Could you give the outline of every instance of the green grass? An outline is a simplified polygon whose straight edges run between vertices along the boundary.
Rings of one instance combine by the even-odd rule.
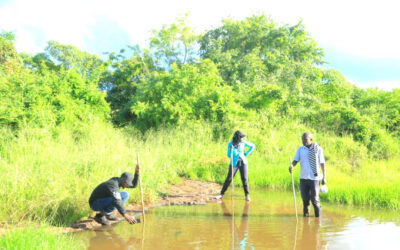
[[[56,233],[45,226],[30,226],[23,228],[15,228],[6,232],[6,234],[0,237],[0,249],[8,249],[12,250],[16,249],[21,250],[42,250],[55,249],[60,250],[85,249],[83,242],[76,240],[72,235],[68,235],[60,233]]]
[[[52,225],[69,225],[78,219],[87,217],[91,212],[87,202],[92,190],[101,182],[128,170],[133,172],[136,161],[136,153],[140,152],[145,200],[154,201],[172,184],[178,183],[182,177],[223,183],[228,171],[229,160],[226,156],[226,147],[234,131],[239,128],[248,135],[247,140],[255,143],[257,147],[249,159],[249,176],[250,188],[267,187],[274,189],[291,189],[291,178],[288,172],[289,157],[293,157],[297,149],[301,144],[300,136],[305,131],[314,132],[316,141],[324,148],[327,161],[327,166],[329,193],[321,197],[324,201],[381,207],[400,209],[400,162],[398,158],[382,161],[370,159],[366,147],[354,141],[349,136],[339,137],[328,133],[316,132],[310,128],[292,121],[271,122],[261,117],[259,121],[235,121],[228,125],[200,123],[187,124],[174,128],[166,128],[158,130],[150,130],[143,134],[133,128],[117,129],[108,124],[96,122],[71,129],[59,128],[51,130],[26,128],[20,131],[17,136],[10,136],[9,131],[3,129],[0,134],[0,170],[3,175],[3,180],[0,184],[0,220],[13,224],[29,220],[48,223]],[[128,189],[132,197],[129,202],[139,202],[139,189]],[[294,171],[296,186],[299,182],[299,166]],[[235,184],[240,186],[240,177],[235,177]]]

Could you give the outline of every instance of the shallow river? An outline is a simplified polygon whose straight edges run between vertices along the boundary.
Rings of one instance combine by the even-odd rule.
[[[301,197],[297,196],[298,220],[296,222],[292,193],[267,190],[252,191],[252,199],[251,203],[246,203],[243,196],[235,196],[233,203],[228,192],[223,203],[210,203],[200,206],[179,206],[161,207],[151,210],[146,214],[145,223],[130,225],[125,221],[113,226],[106,226],[96,230],[77,233],[76,237],[83,240],[89,249],[380,249],[400,249],[400,214],[393,211],[351,207],[322,203],[322,215],[320,219],[314,219],[312,205],[310,210],[312,217],[303,218]]]

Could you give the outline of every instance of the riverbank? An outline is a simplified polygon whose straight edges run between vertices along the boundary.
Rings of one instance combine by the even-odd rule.
[[[145,204],[145,211],[161,206],[176,205],[204,205],[208,202],[215,201],[215,196],[221,191],[221,185],[212,182],[208,182],[186,179],[182,179],[181,183],[171,187],[162,199],[160,199],[155,202]],[[93,212],[89,218],[72,224],[70,227],[65,227],[61,228],[61,232],[75,232],[85,230],[92,230],[101,227],[101,225],[93,220],[96,212]],[[128,214],[137,218],[141,218],[142,211],[141,204],[133,203],[127,205],[126,208]],[[113,213],[122,220],[118,221],[109,221],[113,224],[121,222],[123,219],[117,211]],[[56,230],[60,230],[57,227]]]
[[[222,184],[226,176],[229,160],[226,156],[226,144],[230,139],[231,133],[224,135],[215,134],[216,127],[205,123],[194,123],[179,127],[148,131],[144,134],[135,129],[116,129],[104,123],[95,123],[90,126],[82,126],[73,131],[60,128],[54,134],[44,129],[24,129],[16,136],[7,138],[4,130],[0,144],[0,167],[3,171],[3,181],[0,185],[0,220],[12,225],[30,222],[48,224],[54,226],[67,226],[92,214],[87,204],[87,200],[93,190],[98,184],[127,171],[134,171],[136,163],[136,154],[140,153],[145,201],[153,204],[166,195],[168,188],[181,182],[181,178],[204,181]],[[395,209],[400,210],[400,180],[399,176],[400,162],[398,156],[385,160],[374,159],[368,156],[367,149],[348,136],[339,137],[325,133],[315,133],[316,140],[324,150],[327,168],[327,178],[330,191],[323,200],[336,203]],[[301,132],[310,128],[293,121],[282,121],[279,127],[270,125],[266,122],[236,125],[248,134],[247,140],[256,144],[256,148],[249,157],[249,185],[253,188],[266,188],[282,190],[291,190],[291,179],[288,170],[289,158],[293,156],[301,143],[300,138]],[[140,196],[136,189],[128,190],[131,202],[140,202]],[[294,174],[295,186],[299,185],[299,168],[295,168]],[[240,178],[236,178],[235,184],[240,186]],[[259,128],[255,124],[266,124]]]

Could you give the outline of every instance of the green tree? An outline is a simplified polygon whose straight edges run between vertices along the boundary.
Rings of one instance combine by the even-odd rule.
[[[81,75],[77,68],[67,70],[62,67],[57,67],[43,54],[39,54],[35,56],[22,55],[23,61],[19,55],[15,52],[13,36],[9,34],[0,38],[1,47],[3,52],[2,65],[6,65],[0,72],[0,125],[17,130],[25,126],[38,127],[54,127],[61,124],[72,124],[80,122],[86,122],[94,117],[102,119],[107,119],[110,111],[108,103],[105,100],[105,94],[98,90],[96,81],[90,81]],[[9,67],[13,64],[13,68]]]
[[[15,35],[13,33],[5,31],[0,32],[0,75],[3,74],[11,73],[18,69],[20,66],[21,61],[14,46],[15,39]]]
[[[169,25],[163,25],[161,29],[152,31],[152,36],[150,40],[150,50],[157,66],[161,69],[168,69],[173,63],[180,64],[192,63],[198,61],[198,46],[197,41],[198,37],[190,26],[187,25],[188,21],[188,13],[183,17],[177,18],[177,22]]]
[[[221,121],[228,116],[237,112],[241,107],[234,102],[233,92],[230,87],[224,84],[215,65],[210,60],[203,60],[196,64],[178,66],[177,64],[172,64],[170,72],[158,72],[153,75],[146,84],[138,85],[137,93],[132,101],[131,106],[132,111],[137,117],[136,124],[142,128],[155,127],[172,124],[181,124],[185,121],[190,120],[194,120]]]
[[[383,128],[397,135],[400,135],[400,89],[395,89],[391,92],[375,89],[359,89],[358,87],[352,96],[352,104],[363,114],[370,117],[379,125]]]
[[[221,27],[209,31],[200,39],[201,49],[201,54],[203,58],[209,58],[217,64],[225,81],[232,85],[239,83],[250,85],[258,78],[263,80],[272,73],[275,73],[294,62],[311,63],[322,63],[322,50],[318,48],[314,40],[306,32],[301,22],[293,26],[278,26],[269,18],[264,15],[247,17],[243,20],[238,21],[231,19],[224,19]]]
[[[0,77],[0,125],[17,129],[28,125],[34,127],[54,127],[61,124],[72,124],[80,122],[86,122],[95,117],[102,119],[107,119],[110,111],[109,106],[105,100],[105,94],[97,89],[97,84],[88,85],[85,80],[79,74],[72,70],[62,70],[56,74],[52,71],[43,72],[40,74],[27,70],[23,70],[19,74]]]
[[[112,69],[106,72],[100,81],[100,85],[101,89],[107,90],[107,100],[110,104],[112,110],[112,119],[117,125],[122,126],[132,122],[136,117],[131,111],[131,100],[136,97],[137,85],[146,84],[149,79],[156,68],[152,58],[147,50],[142,50],[137,46],[129,48],[132,50],[133,54],[130,58],[126,58],[124,54],[117,54],[111,53],[109,56],[109,62]],[[125,50],[120,52],[125,53]]]
[[[50,70],[58,71],[60,70],[62,66],[61,65],[57,65],[51,60],[49,55],[46,53],[39,53],[35,55],[31,55],[26,53],[20,53],[19,55],[23,61],[24,67],[29,69],[33,71],[41,72],[43,70],[52,69]]]
[[[49,41],[47,46],[45,50],[48,57],[51,61],[58,65],[62,65],[66,70],[73,69],[80,73],[81,76],[85,78],[90,82],[98,82],[103,73],[107,70],[108,65],[100,59],[98,55],[91,54],[80,50],[74,46],[70,45],[66,45],[59,43],[55,41]]]

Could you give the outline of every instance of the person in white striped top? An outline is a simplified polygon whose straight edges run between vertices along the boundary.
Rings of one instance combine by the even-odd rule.
[[[302,140],[303,146],[299,147],[295,155],[294,159],[289,168],[289,172],[291,173],[294,166],[300,161],[301,168],[300,177],[300,189],[303,202],[303,215],[308,218],[309,214],[309,205],[310,199],[314,208],[315,217],[320,217],[321,207],[319,198],[319,194],[320,182],[321,181],[323,185],[327,183],[326,177],[326,173],[325,160],[323,150],[317,143],[313,142],[313,137],[311,133],[307,132],[302,135]]]

